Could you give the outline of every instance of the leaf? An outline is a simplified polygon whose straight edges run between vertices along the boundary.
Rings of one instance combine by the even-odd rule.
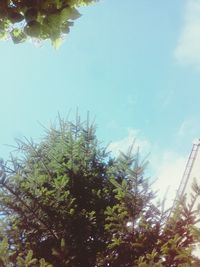
[[[52,41],[52,44],[55,49],[58,49],[61,45],[63,41],[62,38],[61,39],[60,37]]]
[[[8,33],[3,31],[0,31],[0,40],[6,40],[8,36]]]
[[[78,11],[78,10],[74,8],[74,9],[71,10],[70,14],[70,18],[71,20],[75,20],[81,17],[81,15]]]
[[[68,7],[66,8],[64,8],[61,13],[61,19],[63,22],[67,20],[75,20],[79,18],[80,16],[81,18],[81,14],[80,14],[77,9]]]
[[[60,9],[62,6],[62,1],[60,0],[55,0],[57,9]]]
[[[12,31],[10,34],[12,39],[15,44],[21,43],[25,41],[26,40],[26,36],[23,31],[17,28],[13,30]]]
[[[31,21],[31,23],[30,21],[24,29],[25,33],[30,36],[33,37],[39,38],[40,35],[42,31],[42,27],[40,23],[36,21]]]
[[[61,251],[64,251],[65,247],[65,241],[62,237],[61,242]]]
[[[39,267],[54,267],[52,265],[46,262],[44,258],[43,258],[39,260],[39,265],[40,263]]]
[[[29,263],[32,259],[33,255],[33,251],[31,250],[30,250],[27,255],[26,258],[26,262]]]
[[[114,177],[111,177],[110,182],[117,188],[121,188],[121,185],[116,181]]]

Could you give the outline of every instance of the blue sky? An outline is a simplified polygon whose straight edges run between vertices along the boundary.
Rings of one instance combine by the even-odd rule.
[[[172,181],[176,178],[177,184],[184,167],[193,139],[200,137],[200,110],[199,106],[200,92],[199,88],[200,80],[200,0],[149,1],[145,0],[136,1],[130,0],[102,0],[96,4],[81,9],[82,17],[76,21],[74,26],[59,50],[54,50],[49,43],[44,43],[40,48],[30,43],[14,45],[9,41],[0,43],[0,52],[1,102],[0,106],[1,120],[0,143],[0,156],[6,158],[12,149],[3,144],[13,144],[15,138],[28,137],[38,138],[44,134],[39,122],[48,127],[50,121],[54,121],[58,113],[66,117],[70,110],[73,119],[77,106],[84,119],[88,110],[96,119],[98,138],[106,143],[112,142],[110,148],[115,152],[119,149],[124,150],[135,136],[144,153],[151,152],[150,160],[152,176],[160,177],[159,188],[167,179]],[[166,182],[162,189],[166,189]]]

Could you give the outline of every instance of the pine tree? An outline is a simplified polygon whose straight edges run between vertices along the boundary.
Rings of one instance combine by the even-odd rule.
[[[47,135],[39,145],[29,141],[18,143],[21,155],[18,159],[14,158],[8,165],[2,164],[2,170],[1,183],[2,189],[0,197],[1,209],[8,223],[6,229],[4,229],[5,234],[8,238],[10,246],[12,246],[17,254],[25,250],[32,250],[35,258],[44,258],[49,262],[57,267],[60,266],[94,266],[97,252],[102,251],[105,246],[104,228],[105,218],[104,212],[106,207],[114,202],[114,195],[110,184],[108,174],[109,164],[105,149],[100,149],[95,134],[94,127],[87,123],[83,124],[77,120],[76,124],[60,121],[59,129],[53,128],[47,132]]]
[[[195,225],[199,217],[199,211],[193,212],[192,204],[188,206],[183,200],[178,204],[171,217],[158,205],[153,201],[155,196],[145,175],[146,161],[140,159],[140,153],[134,151],[134,146],[125,154],[121,153],[118,158],[112,157],[105,148],[101,147],[95,135],[95,127],[87,122],[81,122],[78,116],[75,123],[59,119],[59,125],[46,130],[45,137],[37,144],[31,140],[17,141],[18,155],[11,157],[9,162],[0,161],[0,210],[1,216],[0,239],[0,260],[2,266],[15,267],[25,266],[50,267],[104,267],[108,266],[117,267],[152,267],[198,266],[198,261],[192,253],[193,247],[199,240],[199,230]],[[196,184],[194,191],[193,202],[197,201],[200,191]]]

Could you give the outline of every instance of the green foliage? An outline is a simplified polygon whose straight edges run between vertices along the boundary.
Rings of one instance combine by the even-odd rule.
[[[96,0],[42,0],[44,1],[36,0],[2,0],[0,3],[0,38],[5,39],[11,37],[14,43],[19,43],[23,42],[27,39],[35,39],[39,41],[49,39],[52,41],[53,46],[57,48],[61,43],[63,36],[70,32],[70,27],[73,26],[73,21],[77,19],[81,16],[77,9],[78,7],[96,2]]]
[[[38,261],[36,258],[33,258],[33,251],[31,250],[28,251],[27,254],[20,252],[17,257],[14,251],[10,248],[10,247],[7,239],[5,237],[0,243],[0,266],[3,267],[16,267],[14,266],[21,267],[52,267],[52,265],[46,262],[43,258]]]
[[[10,264],[9,257],[9,249],[8,240],[5,238],[1,241],[0,246],[0,264],[2,267],[7,266],[11,265]]]
[[[24,259],[22,257],[18,256],[17,259],[17,263],[19,267],[28,267],[33,266],[37,263],[37,259],[33,258],[33,252],[30,250]]]
[[[199,244],[200,238],[200,231],[197,223],[199,220],[199,212],[198,208],[194,210],[194,204],[198,199],[200,195],[199,186],[194,182],[192,199],[188,204],[185,197],[179,200],[176,207],[173,211],[171,217],[167,217],[165,223],[162,228],[162,231],[156,243],[152,253],[141,256],[137,262],[138,266],[143,267],[149,266],[170,267],[186,267],[190,266],[192,267],[196,267],[200,265],[200,260],[196,257],[194,252]]]
[[[107,157],[105,150],[99,147],[95,134],[94,127],[78,122],[76,124],[60,121],[60,125],[58,129],[54,128],[50,129],[44,139],[40,144],[36,144],[27,140],[26,142],[19,142],[19,148],[22,156],[17,159],[13,158],[7,166],[2,167],[2,174],[1,185],[3,189],[0,195],[1,210],[4,212],[6,220],[9,222],[4,230],[7,237],[12,241],[16,251],[25,251],[32,250],[35,258],[43,258],[55,266],[94,266],[97,252],[102,250],[105,246],[104,231],[105,217],[104,213],[105,207],[109,205],[115,200],[109,180]]]
[[[139,151],[135,153],[131,148],[126,155],[122,153],[118,158],[113,158],[99,144],[95,134],[95,127],[87,122],[82,123],[78,117],[76,123],[66,122],[60,119],[58,127],[53,127],[46,131],[46,136],[37,144],[31,140],[18,141],[17,146],[19,153],[17,157],[12,156],[10,162],[0,162],[0,182],[1,186],[0,197],[1,224],[0,231],[0,266],[37,267],[83,267],[104,267],[108,266],[117,267],[143,267],[152,266],[157,267],[198,266],[199,262],[192,254],[193,246],[200,241],[200,231],[195,225],[199,217],[198,212],[194,213],[192,208],[200,192],[196,183],[194,187],[194,194],[191,205],[186,205],[186,200],[181,200],[171,217],[154,203],[154,195],[144,174],[146,163],[140,159]]]

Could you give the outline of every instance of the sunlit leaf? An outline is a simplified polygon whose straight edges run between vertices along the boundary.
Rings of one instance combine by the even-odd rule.
[[[58,38],[52,41],[52,43],[53,47],[56,49],[58,49],[61,45],[63,41],[62,38]]]
[[[12,29],[11,35],[10,33],[12,39],[15,44],[17,44],[25,41],[26,40],[26,36],[24,32],[21,30],[17,28],[13,30]]]

